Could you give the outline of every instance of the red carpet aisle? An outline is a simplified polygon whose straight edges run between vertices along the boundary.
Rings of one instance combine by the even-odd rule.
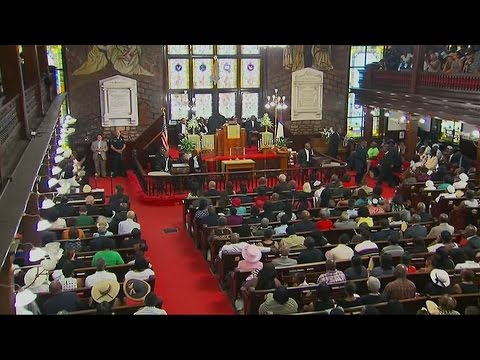
[[[182,213],[183,209],[181,205],[169,206],[161,206],[140,202],[135,194],[135,190],[131,181],[127,182],[127,178],[113,178],[113,189],[117,183],[124,185],[126,192],[130,197],[131,207],[137,214],[142,226],[142,235],[147,240],[149,247],[147,255],[154,267],[156,274],[156,284],[155,293],[164,299],[164,309],[170,314],[235,314],[226,296],[219,290],[218,283],[214,276],[210,273],[206,262],[195,248],[193,242],[184,228],[182,222]],[[110,194],[111,184],[110,179],[98,179],[97,184],[99,188],[104,188],[108,196]],[[178,228],[178,233],[164,233],[164,228]]]

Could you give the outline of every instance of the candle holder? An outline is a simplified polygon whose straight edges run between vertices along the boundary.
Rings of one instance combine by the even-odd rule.
[[[280,123],[281,127],[279,127],[278,116],[278,112],[281,111],[286,110],[288,107],[286,103],[286,96],[282,96],[278,95],[278,89],[275,89],[273,95],[267,97],[267,102],[264,107],[268,110],[273,109],[274,123],[274,134],[275,138],[284,137],[283,127],[283,123],[284,122]]]

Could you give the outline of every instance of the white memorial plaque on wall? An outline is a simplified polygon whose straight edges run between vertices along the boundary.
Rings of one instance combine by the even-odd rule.
[[[100,80],[100,95],[102,127],[123,126],[138,126],[137,84],[137,80],[118,75],[117,75],[106,79]]]
[[[312,68],[305,68],[292,73],[292,95],[291,120],[322,120],[323,88],[323,72],[317,70]]]

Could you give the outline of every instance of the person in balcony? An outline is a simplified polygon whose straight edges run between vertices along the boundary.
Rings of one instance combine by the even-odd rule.
[[[459,53],[460,52],[454,52],[452,56],[452,60],[451,65],[449,69],[444,72],[448,73],[459,73],[463,72],[463,61]]]
[[[441,63],[438,57],[435,53],[432,53],[430,56],[427,66],[426,71],[429,72],[439,72],[441,69]]]
[[[400,64],[398,68],[398,71],[409,71],[412,69],[414,56],[411,48],[412,47],[404,49],[404,50],[400,56],[400,60],[401,60]]]

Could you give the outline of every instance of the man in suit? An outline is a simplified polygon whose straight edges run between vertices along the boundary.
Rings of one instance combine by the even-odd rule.
[[[193,150],[192,153],[192,155],[189,160],[188,159],[190,169],[190,173],[201,173],[203,170],[203,161],[198,153],[198,151],[197,150]]]
[[[186,123],[187,122],[185,118],[182,118],[178,124],[177,122],[176,128],[176,132],[178,139],[178,143],[188,134],[187,130]]]
[[[357,146],[355,151],[354,158],[354,168],[356,172],[355,179],[356,184],[360,186],[361,184],[362,179],[365,173],[367,165],[367,142],[363,139]]]
[[[329,140],[328,148],[328,152],[327,154],[332,157],[337,158],[338,154],[338,148],[341,141],[341,133],[342,131],[339,127],[331,136]]]
[[[121,131],[117,129],[114,136],[110,140],[110,147],[112,151],[113,161],[113,176],[119,176],[126,177],[126,168],[123,153],[126,147],[125,140],[121,134]]]
[[[311,149],[311,145],[308,141],[305,145],[303,149],[299,150],[298,155],[298,163],[299,163],[301,167],[312,167],[313,165],[313,150]]]
[[[398,151],[396,155],[394,145],[392,142],[389,142],[387,146],[387,150],[383,156],[380,162],[379,170],[380,172],[377,185],[381,185],[383,181],[387,181],[390,187],[394,187],[395,186],[394,182],[393,173],[396,160],[398,156]]]
[[[252,147],[252,135],[257,135],[257,137],[260,130],[260,125],[257,120],[255,116],[252,115],[249,120],[246,121],[243,125],[247,133],[247,141],[248,147]]]
[[[173,160],[164,148],[161,148],[160,152],[156,154],[155,161],[155,171],[161,171],[170,173],[172,168]]]
[[[102,177],[106,177],[106,165],[108,146],[107,142],[103,140],[102,134],[98,134],[96,140],[92,142],[91,147],[92,155],[95,166],[95,177],[101,176]]]
[[[215,134],[217,129],[220,129],[225,124],[226,120],[226,119],[223,115],[219,114],[214,114],[216,115],[213,115],[209,118],[207,123],[208,131],[209,134]]]

